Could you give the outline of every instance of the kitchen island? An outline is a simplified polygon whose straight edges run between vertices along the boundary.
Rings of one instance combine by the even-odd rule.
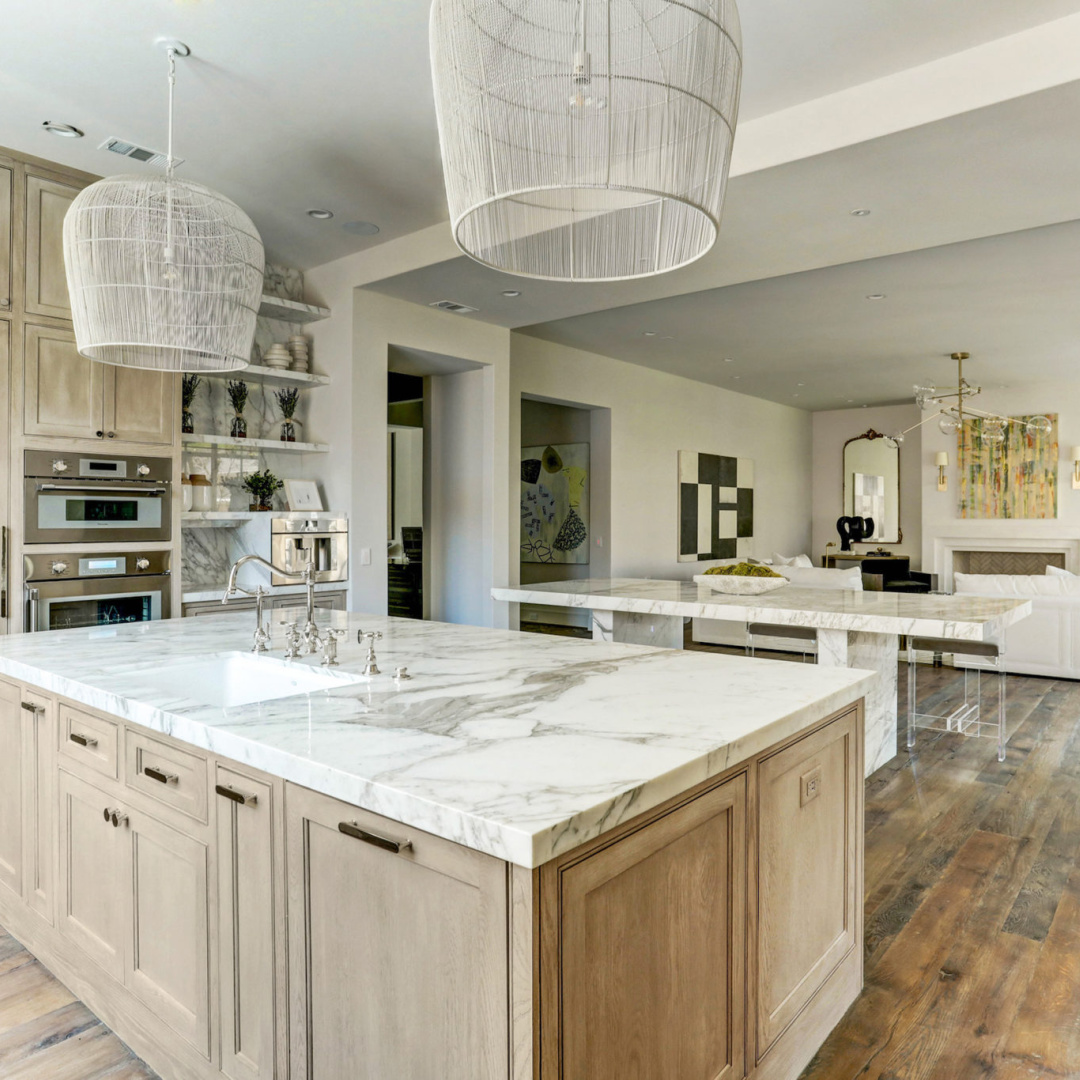
[[[726,595],[694,581],[657,579],[580,579],[492,589],[493,599],[513,603],[590,609],[594,639],[648,644],[669,649],[683,649],[685,619],[771,624],[815,629],[818,665],[871,669],[878,675],[867,695],[865,768],[868,776],[896,755],[897,738],[897,683],[898,639],[902,634],[976,642],[1002,642],[1004,630],[1032,613],[1031,601],[1018,598],[928,595],[787,586],[758,596]]]
[[[0,920],[164,1077],[320,1080],[663,1077],[794,1078],[862,986],[862,703],[870,673],[335,613],[330,624],[344,633],[337,668],[271,654],[252,656],[250,614],[21,636],[0,641]],[[379,674],[365,676],[359,629],[377,633]]]

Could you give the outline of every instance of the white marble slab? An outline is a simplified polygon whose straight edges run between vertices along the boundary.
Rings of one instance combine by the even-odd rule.
[[[383,672],[407,664],[412,680],[398,684],[387,674],[340,689],[233,708],[210,708],[193,698],[169,697],[155,689],[155,672],[172,663],[250,645],[251,613],[0,638],[1,673],[525,867],[534,867],[788,737],[859,698],[873,686],[872,674],[844,667],[816,667],[335,612],[326,621],[347,630],[337,671],[360,672],[363,654],[354,639],[358,628],[383,632],[378,654]],[[275,656],[281,656],[281,632],[275,627]]]
[[[726,596],[692,581],[653,579],[588,579],[494,588],[491,595],[498,600],[523,604],[587,608],[597,611],[608,611],[781,624],[863,632],[946,637],[971,641],[997,640],[1004,629],[1031,614],[1031,601],[1017,598],[958,595],[948,596],[786,587],[757,597]]]

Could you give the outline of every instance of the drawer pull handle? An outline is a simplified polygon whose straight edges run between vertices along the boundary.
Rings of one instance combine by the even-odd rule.
[[[161,771],[151,766],[145,766],[142,773],[149,778],[163,784],[177,783],[179,779],[177,775]]]
[[[36,714],[43,713],[45,712],[45,707],[34,703],[23,701],[21,704],[21,708],[26,711]]]
[[[98,745],[98,739],[72,731],[69,734],[69,740],[83,747],[93,747]]]
[[[408,840],[398,841],[361,829],[356,824],[349,822],[340,822],[338,826],[339,832],[350,837],[360,840],[394,853],[399,853],[412,847],[412,842]]]
[[[252,806],[257,803],[257,794],[245,794],[230,787],[220,784],[215,786],[215,790],[217,794],[239,804]]]

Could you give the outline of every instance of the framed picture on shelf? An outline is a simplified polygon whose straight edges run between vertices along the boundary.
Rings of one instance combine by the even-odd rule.
[[[284,482],[287,506],[289,511],[320,511],[324,509],[316,481],[297,479],[285,479]]]

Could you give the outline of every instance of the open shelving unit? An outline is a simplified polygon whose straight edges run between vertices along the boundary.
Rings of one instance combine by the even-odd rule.
[[[208,449],[219,447],[241,450],[246,449],[290,453],[327,453],[331,447],[326,443],[286,442],[279,440],[251,438],[236,438],[224,435],[195,433],[184,433],[181,438],[185,449]]]
[[[268,294],[262,294],[258,315],[263,317],[286,322],[303,324],[323,320],[331,315],[330,309]]]
[[[260,383],[275,383],[296,386],[301,388],[327,385],[330,381],[330,377],[322,374],[308,373],[276,368],[265,365],[250,364],[247,368],[239,369],[225,373],[228,378]],[[204,377],[218,377],[213,373],[203,373]]]

